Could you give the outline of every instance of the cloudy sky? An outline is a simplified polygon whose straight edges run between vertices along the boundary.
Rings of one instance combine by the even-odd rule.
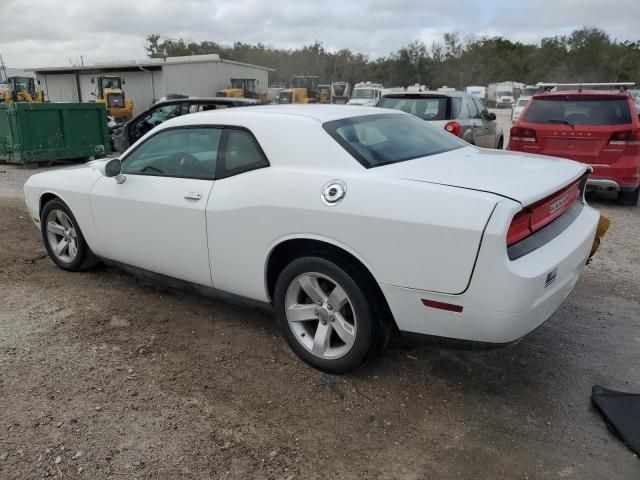
[[[70,65],[83,56],[86,63],[144,58],[145,36],[151,33],[195,40],[211,40],[224,43],[239,41],[252,43],[261,42],[278,47],[295,47],[318,40],[330,49],[348,48],[374,56],[384,55],[415,39],[421,39],[429,43],[440,40],[443,33],[455,31],[462,35],[499,35],[515,40],[535,42],[546,36],[570,33],[573,29],[586,25],[603,27],[612,37],[622,40],[640,40],[640,0],[436,0],[113,0],[30,0],[26,11],[24,0],[2,0],[2,26],[0,30],[0,53],[8,66],[16,67]]]

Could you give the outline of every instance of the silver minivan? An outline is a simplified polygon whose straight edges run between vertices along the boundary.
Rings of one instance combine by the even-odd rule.
[[[466,141],[479,147],[503,149],[504,145],[504,134],[497,122],[495,114],[488,111],[482,101],[470,94],[462,92],[444,92],[427,91],[419,92],[390,93],[383,96],[378,103],[376,107],[395,109],[410,113],[443,128],[450,133],[460,137]]]

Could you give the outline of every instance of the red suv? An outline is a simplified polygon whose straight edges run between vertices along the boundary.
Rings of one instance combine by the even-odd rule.
[[[637,205],[640,193],[640,120],[632,97],[627,92],[583,91],[556,91],[534,95],[528,105],[510,131],[510,139],[507,149],[517,151],[567,158],[590,165],[594,169],[588,180],[588,189],[618,191],[618,202],[625,205]]]

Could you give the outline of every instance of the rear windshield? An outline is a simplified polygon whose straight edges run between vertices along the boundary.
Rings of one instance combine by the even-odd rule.
[[[458,118],[460,111],[460,97],[423,97],[417,96],[415,97],[383,97],[377,106],[380,107],[400,110],[417,116],[425,120],[446,120]]]
[[[335,140],[366,168],[376,167],[428,156],[464,147],[466,143],[458,138],[413,116],[394,114],[384,114],[355,117],[324,123],[323,127]]]
[[[630,124],[632,120],[628,104],[626,99],[569,99],[559,98],[557,99],[534,99],[526,111],[524,121],[529,123],[550,124],[565,124],[586,126]]]

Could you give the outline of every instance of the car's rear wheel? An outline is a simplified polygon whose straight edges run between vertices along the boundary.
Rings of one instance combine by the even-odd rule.
[[[46,203],[41,213],[41,231],[45,247],[50,257],[60,268],[71,271],[79,271],[88,269],[96,265],[99,261],[92,252],[87,244],[75,218],[68,206],[59,199],[53,199]]]
[[[355,269],[337,259],[330,259],[314,256],[297,258],[284,268],[275,284],[274,303],[279,327],[292,350],[303,360],[310,365],[326,372],[339,374],[351,371],[361,366],[387,343],[388,333],[383,317],[376,307],[376,299],[366,281]]]
[[[638,187],[634,190],[630,191],[619,191],[617,198],[617,202],[622,205],[633,206],[637,206],[640,198],[640,187]]]

